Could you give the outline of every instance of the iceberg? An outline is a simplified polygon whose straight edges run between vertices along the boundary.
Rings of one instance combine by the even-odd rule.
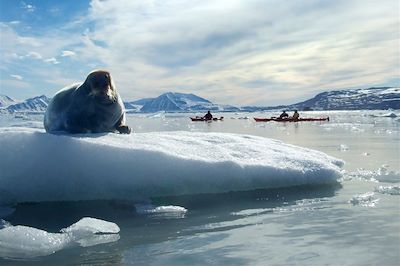
[[[7,204],[24,202],[90,200],[109,199],[140,200],[164,196],[209,193],[218,193],[259,189],[335,183],[341,178],[343,161],[327,155],[321,152],[284,143],[280,141],[255,136],[225,133],[206,133],[181,131],[170,132],[135,133],[130,135],[108,134],[76,135],[55,135],[49,134],[40,129],[10,127],[0,129],[0,203]]]
[[[60,233],[52,233],[39,229],[27,226],[19,225],[13,226],[9,224],[0,230],[0,257],[11,258],[30,258],[49,255],[61,250],[69,247],[80,246],[85,247],[112,242],[118,241],[120,237],[119,234],[120,228],[114,223],[98,219],[87,217],[81,218],[81,220],[67,228],[61,230]]]

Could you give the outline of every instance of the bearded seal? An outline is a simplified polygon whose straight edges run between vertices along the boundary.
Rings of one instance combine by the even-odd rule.
[[[55,94],[51,100],[46,110],[44,118],[44,125],[46,132],[55,133],[62,131],[73,134],[78,133],[93,133],[112,132],[117,131],[123,134],[128,134],[132,131],[129,126],[125,125],[125,109],[121,97],[117,92],[109,72],[102,70],[95,70],[90,73],[82,85],[76,84],[63,89]]]

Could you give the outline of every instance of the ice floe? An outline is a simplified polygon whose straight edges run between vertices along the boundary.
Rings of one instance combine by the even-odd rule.
[[[343,176],[343,181],[350,180],[364,180],[374,182],[381,182],[396,183],[400,182],[400,173],[399,171],[387,170],[388,166],[382,166],[376,170],[372,170],[358,169],[356,171],[347,173]]]
[[[375,192],[377,192],[383,194],[396,195],[400,195],[400,186],[377,186],[379,187],[375,187]]]
[[[154,206],[153,204],[149,203],[138,203],[140,204],[135,204],[135,209],[138,214],[150,215],[150,216],[166,218],[184,218],[188,210],[186,208],[179,206],[172,205],[160,206]]]
[[[141,214],[156,213],[186,213],[187,211],[187,209],[183,207],[179,206],[170,205],[162,206],[155,206],[151,204],[135,204],[136,212]]]
[[[375,115],[371,115],[371,116],[376,117],[382,117],[391,118],[395,118],[399,116],[395,113],[391,112],[388,113]]]
[[[289,187],[298,185],[335,183],[342,175],[341,168],[344,162],[318,151],[286,144],[280,141],[254,136],[223,133],[174,132],[139,133],[128,135],[111,134],[79,135],[75,136],[46,134],[43,130],[24,128],[0,128],[0,203],[76,200],[111,199],[126,199],[139,200],[159,196],[251,190],[261,188]]]
[[[345,144],[340,144],[338,148],[338,150],[343,151],[348,151],[349,150],[349,146]]]
[[[60,233],[52,233],[39,229],[27,226],[19,225],[14,226],[7,224],[0,231],[0,257],[11,258],[30,258],[49,255],[63,249],[75,246],[81,246],[85,247],[112,242],[119,240],[119,226],[113,223],[89,217],[85,217],[76,223],[67,228],[61,230]]]
[[[379,198],[376,198],[375,193],[373,192],[367,192],[363,194],[354,195],[348,202],[354,205],[359,205],[365,207],[375,207],[379,200]]]

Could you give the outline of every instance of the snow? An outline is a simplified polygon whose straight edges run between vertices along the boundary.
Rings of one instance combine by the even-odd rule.
[[[342,176],[343,161],[329,156],[321,152],[286,144],[280,141],[254,136],[223,133],[171,132],[138,133],[129,135],[109,134],[80,135],[74,136],[49,134],[40,129],[10,127],[0,129],[0,167],[2,171],[0,177],[0,203],[77,200],[118,199],[141,200],[159,196],[253,190],[260,188],[290,187],[299,185],[336,183]]]
[[[400,94],[400,88],[398,87],[393,87],[391,88],[387,88],[379,92],[379,94]]]
[[[0,94],[0,107],[4,108],[10,105],[11,104],[15,103],[15,101],[11,98],[5,95]]]
[[[82,246],[86,247],[105,243],[114,242],[119,240],[119,228],[117,224],[94,218],[86,217],[67,228],[61,230],[60,233],[51,233],[44,230],[22,225],[13,226],[8,224],[2,229],[0,229],[0,257],[13,258],[30,258],[49,255],[65,248],[76,246]],[[94,233],[102,233],[97,235]],[[110,228],[112,232],[110,233]]]

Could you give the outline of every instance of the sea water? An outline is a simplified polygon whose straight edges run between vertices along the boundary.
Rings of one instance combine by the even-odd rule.
[[[330,117],[330,122],[304,122],[298,123],[254,122],[253,117],[277,116],[274,112],[254,113],[217,113],[213,116],[225,116],[223,121],[209,122],[191,122],[189,117],[202,114],[165,113],[128,115],[127,122],[136,133],[162,131],[220,132],[252,135],[281,140],[286,143],[317,150],[345,161],[343,177],[338,184],[293,187],[213,194],[159,197],[137,202],[111,200],[26,203],[0,207],[0,240],[12,242],[1,233],[3,229],[26,232],[31,237],[43,236],[61,241],[57,243],[60,249],[52,249],[45,243],[42,249],[49,252],[30,252],[21,254],[12,250],[0,257],[0,265],[233,265],[397,265],[400,260],[400,192],[400,133],[400,111],[332,111],[328,112],[301,112],[302,117]],[[23,127],[42,128],[42,115],[29,115],[23,119],[8,115],[0,115],[0,127]],[[91,229],[79,222],[83,219],[102,219]],[[118,227],[119,233],[109,235],[102,225],[109,222],[111,228]],[[94,236],[85,234],[94,230],[101,233]],[[70,228],[74,228],[72,236]]]

